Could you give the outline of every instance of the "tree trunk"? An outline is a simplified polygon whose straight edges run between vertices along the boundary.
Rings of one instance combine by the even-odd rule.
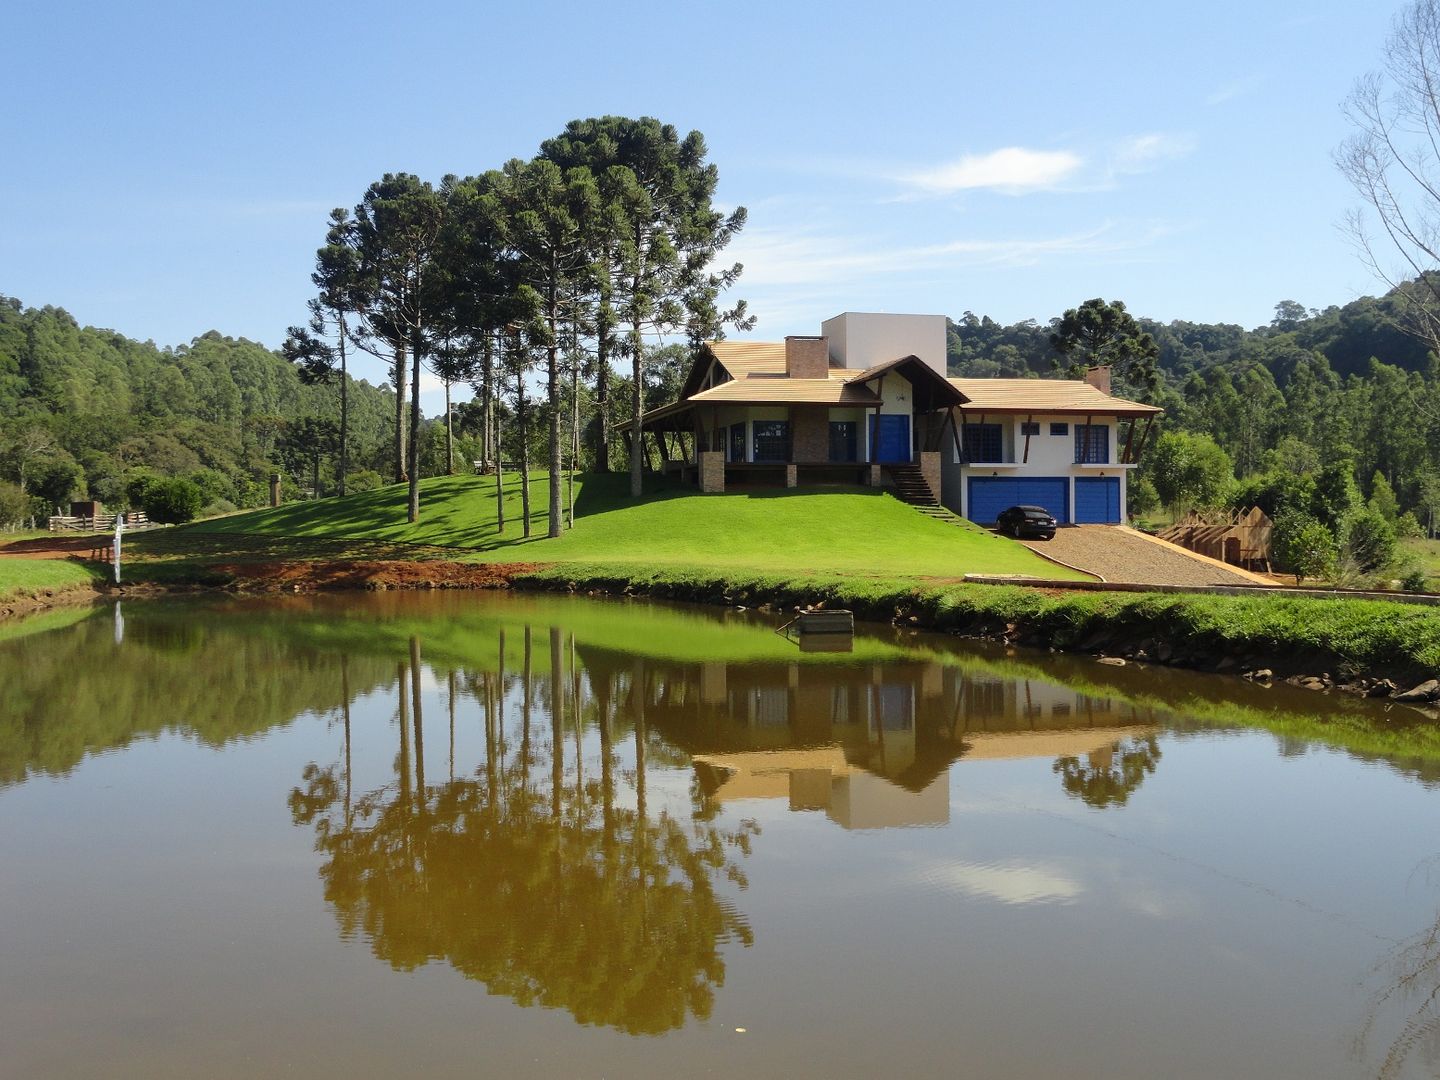
[[[557,271],[552,262],[546,316],[548,329],[547,356],[547,395],[550,408],[548,427],[548,450],[549,464],[547,537],[560,537],[562,529],[562,476],[560,380],[558,366],[558,341],[556,279]]]
[[[420,469],[419,460],[419,443],[421,412],[420,407],[420,380],[422,357],[421,343],[417,331],[412,350],[411,421],[409,435],[409,499],[407,519],[410,523],[418,523],[420,507],[419,490]]]
[[[595,471],[607,474],[610,470],[609,389],[610,371],[609,367],[611,335],[614,317],[610,294],[609,258],[608,248],[603,257],[597,323],[596,353],[597,363],[595,380],[596,396],[597,429]]]
[[[642,473],[643,467],[642,424],[643,402],[642,378],[643,374],[642,339],[640,323],[638,319],[632,323],[631,336],[632,360],[632,433],[630,469],[631,473],[631,498],[638,498],[642,495],[643,487]]]
[[[498,426],[498,411],[497,411],[494,435],[495,443],[495,491],[497,526],[497,531],[503,534],[505,527],[505,520],[503,494],[503,455],[500,449],[500,434]]]
[[[578,395],[579,375],[579,326],[574,326],[576,350],[572,355],[571,382],[571,443],[570,466],[568,477],[568,526],[573,529],[574,525],[575,485],[575,473],[578,467],[580,447],[579,401]]]
[[[405,459],[406,431],[405,411],[407,374],[406,365],[406,350],[404,345],[396,345],[392,378],[396,388],[396,411],[394,441],[395,483],[401,483],[406,480]]]
[[[520,444],[521,495],[522,507],[522,535],[527,538],[531,536],[531,514],[529,480],[528,441],[528,419],[523,377],[523,370],[518,370],[517,375],[517,419]]]
[[[494,436],[493,419],[494,396],[493,391],[493,337],[487,333],[482,336],[482,381],[480,390],[482,421],[482,457],[487,461],[498,460],[498,440]]]
[[[453,455],[453,423],[451,405],[451,382],[447,378],[444,382],[446,421],[446,476],[454,476]]]
[[[348,439],[348,382],[346,344],[346,329],[343,312],[338,316],[340,375],[340,413],[338,489],[338,494],[343,497],[346,493],[346,479],[349,468]]]

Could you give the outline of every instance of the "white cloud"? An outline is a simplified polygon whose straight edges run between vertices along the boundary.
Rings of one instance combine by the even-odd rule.
[[[952,162],[900,174],[895,178],[918,194],[947,195],[969,190],[990,190],[1013,195],[1055,188],[1082,168],[1085,159],[1073,152],[1064,150],[1037,150],[1020,147],[1007,147],[983,154],[966,155]]]
[[[803,286],[822,288],[826,284],[910,272],[970,266],[1029,266],[1049,258],[1128,251],[1149,244],[1163,231],[1149,226],[1137,234],[1127,234],[1110,221],[1086,230],[1045,237],[967,238],[928,244],[893,244],[876,237],[847,237],[811,229],[749,229],[736,240],[731,253],[745,268],[742,280],[744,287]]]
[[[975,897],[1012,905],[1043,903],[1062,904],[1070,903],[1086,891],[1082,883],[1059,868],[1013,862],[993,863],[978,863],[956,860],[943,860],[926,865],[918,871],[917,878],[926,885],[954,890]]]

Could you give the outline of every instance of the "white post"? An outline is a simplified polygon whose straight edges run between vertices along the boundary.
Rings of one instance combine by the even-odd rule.
[[[121,553],[122,535],[124,524],[124,514],[117,513],[115,519],[115,528],[113,546],[113,563],[114,583],[119,585],[121,577]]]

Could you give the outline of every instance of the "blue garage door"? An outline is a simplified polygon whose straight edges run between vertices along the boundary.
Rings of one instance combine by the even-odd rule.
[[[1003,510],[1015,505],[1033,505],[1042,507],[1048,511],[1061,523],[1069,522],[1068,481],[1065,477],[970,477],[968,483],[968,516],[971,521],[991,526]]]
[[[1120,481],[1118,477],[1077,477],[1075,481],[1075,523],[1099,523],[1112,524],[1121,522],[1120,491]]]
[[[871,434],[874,450],[874,461],[880,463],[909,463],[912,459],[909,426],[909,415],[881,414],[872,417]]]

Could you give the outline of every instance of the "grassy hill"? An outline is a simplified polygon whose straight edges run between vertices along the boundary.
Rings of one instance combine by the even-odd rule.
[[[506,476],[504,491],[506,529],[498,529],[494,479],[468,476],[432,478],[423,482],[421,521],[413,526],[405,521],[406,489],[397,485],[347,497],[312,501],[209,520],[184,529],[181,535],[234,535],[320,541],[357,540],[439,545],[463,550],[465,558],[508,561],[680,566],[777,571],[830,571],[894,577],[957,577],[966,573],[1019,574],[1046,577],[1081,577],[1036,556],[1026,548],[966,523],[959,526],[931,520],[891,497],[866,488],[773,490],[698,496],[692,488],[650,480],[650,492],[637,504],[628,497],[628,476],[594,475],[576,478],[576,526],[555,540],[545,538],[548,483],[544,477],[531,483],[533,537],[521,537],[519,477]]]

